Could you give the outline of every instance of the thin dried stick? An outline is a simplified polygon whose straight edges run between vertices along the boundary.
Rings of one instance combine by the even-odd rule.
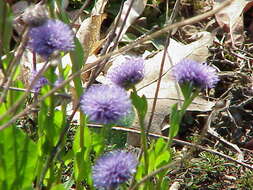
[[[115,37],[115,40],[113,40],[113,44],[114,43],[112,47],[110,47],[108,52],[112,52],[117,46],[119,39],[123,30],[128,17],[132,8],[133,4],[135,0],[132,0],[130,3],[129,7],[128,8],[122,24],[118,33]],[[96,69],[98,70],[94,72],[95,76],[94,74],[93,79],[94,81],[95,79],[102,71],[110,57],[109,57],[104,60],[99,68]],[[114,32],[115,34],[117,27],[117,25],[120,23],[121,15],[123,12],[124,6],[122,6],[121,13],[120,13],[118,18],[117,21],[116,25],[115,25],[113,33]]]
[[[109,34],[106,42],[102,50],[101,51],[100,57],[101,56],[102,56],[106,54],[108,52],[106,51],[110,52],[108,49],[111,43],[115,37],[116,30],[119,24],[123,8],[123,4],[124,6],[123,2],[122,4],[119,11],[119,15],[117,19],[116,20],[116,21],[115,25],[113,29]],[[95,69],[93,70],[92,75],[90,78],[90,80],[87,86],[89,87],[95,80],[96,78],[102,70],[104,67],[102,66],[106,64],[106,63],[109,59],[110,58],[106,58],[96,65]]]
[[[7,69],[6,73],[10,73],[9,78],[8,76],[7,83],[6,80],[3,80],[2,84],[0,86],[3,86],[4,83],[6,82],[6,85],[5,85],[7,88],[5,89],[4,90],[0,98],[0,102],[1,104],[4,100],[8,90],[9,85],[10,87],[11,83],[11,82],[16,71],[17,66],[16,62],[18,61],[24,52],[25,50],[26,43],[28,39],[28,31],[27,27],[25,27],[22,40],[21,41],[20,45],[17,50],[17,53],[14,57],[9,66]],[[14,67],[15,66],[16,64],[16,67]],[[13,70],[13,66],[14,68]]]
[[[73,25],[82,13],[85,8],[91,3],[91,0],[86,0],[85,2],[79,10],[78,12],[74,17],[71,23],[71,25]]]
[[[168,34],[166,39],[165,46],[162,59],[160,66],[159,76],[158,79],[156,88],[155,95],[153,102],[151,113],[148,124],[147,129],[147,133],[148,133],[151,127],[152,121],[153,119],[156,106],[158,95],[160,87],[160,85],[163,73],[163,70],[165,62],[167,51],[170,41],[171,29]],[[177,0],[173,9],[173,11],[170,17],[169,24],[173,23],[173,22],[175,18],[179,7],[180,1],[181,0]]]

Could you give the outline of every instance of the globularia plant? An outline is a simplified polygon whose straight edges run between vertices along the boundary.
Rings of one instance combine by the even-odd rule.
[[[132,88],[144,78],[144,59],[139,57],[126,57],[124,61],[115,67],[110,70],[108,74],[109,79],[115,84],[126,89]]]
[[[208,64],[199,63],[195,61],[186,59],[185,59],[177,63],[173,68],[172,73],[176,81],[179,83],[184,99],[183,105],[181,106],[179,110],[178,109],[178,105],[176,104],[172,106],[171,116],[170,120],[170,124],[171,126],[169,135],[170,139],[170,143],[172,140],[172,138],[176,136],[178,132],[180,123],[185,112],[188,107],[199,93],[201,89],[202,90],[206,88],[212,88],[216,85],[219,80],[216,71],[213,67],[206,65]]]
[[[49,58],[50,55],[55,51],[68,51],[73,50],[74,46],[74,36],[72,31],[68,25],[58,20],[49,19],[40,25],[35,27],[31,27],[29,31],[29,36],[28,47],[34,52],[40,55],[45,58]]]
[[[219,80],[216,71],[213,67],[209,66],[206,64],[199,63],[195,61],[187,59],[184,59],[173,67],[173,75],[179,84],[191,83],[194,87],[201,88],[201,89],[208,88],[212,88],[216,85]]]
[[[88,116],[91,121],[102,124],[115,124],[119,120],[131,112],[131,102],[128,95],[124,89],[120,87],[112,85],[113,86],[105,85],[93,85],[87,89],[82,97],[80,102],[82,111]]]
[[[93,177],[94,185],[95,187],[100,189],[102,188],[108,190],[112,190],[116,189],[119,185],[125,182],[132,177],[132,176],[136,171],[136,167],[138,163],[136,156],[135,156],[131,153],[130,153],[123,151],[113,151],[104,155],[97,160],[93,168]]]

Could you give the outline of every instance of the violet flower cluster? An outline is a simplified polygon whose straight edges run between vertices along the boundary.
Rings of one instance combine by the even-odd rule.
[[[132,176],[136,171],[136,167],[138,163],[137,158],[132,153],[128,153],[124,151],[112,151],[99,158],[93,168],[93,176],[94,186],[97,188],[102,189],[100,188],[109,189],[115,189],[121,184],[125,182],[132,177]]]
[[[207,88],[212,88],[216,85],[219,80],[216,71],[213,67],[209,66],[206,64],[202,64],[192,60],[187,60],[185,59],[180,62],[174,66],[173,70],[173,74],[174,78],[178,81],[179,84],[192,83],[194,86],[202,89]]]
[[[29,31],[29,36],[28,47],[34,52],[38,54],[47,59],[54,51],[68,51],[73,50],[74,46],[74,36],[72,31],[68,25],[58,20],[49,19],[46,21],[41,25],[35,27],[31,27]]]
[[[87,89],[82,97],[80,102],[81,106],[80,106],[82,111],[87,115],[88,115],[90,120],[101,124],[114,124],[129,113],[131,109],[131,102],[128,95],[124,89],[117,86],[99,85],[93,85]]]
[[[132,87],[142,80],[144,77],[144,60],[141,58],[130,58],[126,57],[124,62],[123,62],[114,68],[111,69],[108,74],[108,78],[115,84],[126,89],[128,89]]]

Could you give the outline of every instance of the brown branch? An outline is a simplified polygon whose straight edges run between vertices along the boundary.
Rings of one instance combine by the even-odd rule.
[[[163,71],[165,62],[166,56],[170,41],[171,31],[169,31],[169,32],[166,39],[165,46],[162,59],[160,66],[159,76],[158,79],[155,94],[151,111],[151,113],[148,124],[147,129],[147,133],[148,133],[151,127],[152,121],[153,119],[156,106],[158,95],[160,87],[161,80],[163,75]],[[180,1],[178,0],[177,0],[173,9],[173,11],[170,17],[169,24],[173,23],[177,13],[179,6]]]

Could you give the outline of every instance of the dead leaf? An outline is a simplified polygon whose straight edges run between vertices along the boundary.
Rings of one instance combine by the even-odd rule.
[[[107,0],[99,0],[101,1],[97,1],[92,11],[92,15],[88,18],[83,21],[77,33],[77,37],[81,43],[84,49],[85,56],[87,57],[92,54],[91,50],[93,49],[93,45],[96,44],[94,43],[100,40],[100,33],[101,25],[103,21],[106,17],[106,14],[102,12],[104,12],[104,8],[107,2]]]
[[[251,7],[253,6],[253,1],[251,0],[234,0],[230,5],[226,7],[215,15],[216,20],[219,25],[227,32],[229,32],[228,41],[228,43],[232,43],[233,46],[237,46],[242,44],[244,42],[244,38],[243,34],[244,30],[243,25],[243,12],[247,10]],[[214,0],[214,7],[218,6],[225,0]]]
[[[96,42],[100,40],[100,31],[101,25],[103,21],[106,17],[106,14],[102,14],[98,15],[94,15],[84,20],[81,25],[77,33],[77,37],[81,43],[84,49],[85,53],[85,55],[89,55],[92,54],[91,50],[94,49],[93,46]]]

